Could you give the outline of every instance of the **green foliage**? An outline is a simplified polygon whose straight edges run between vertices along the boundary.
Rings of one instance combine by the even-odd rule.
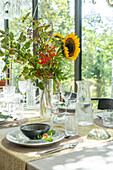
[[[50,136],[51,136],[55,134],[57,132],[54,130],[50,130],[46,133]]]
[[[4,67],[3,71],[6,71],[7,67],[10,65],[10,61],[14,62],[15,63],[17,62],[23,65],[23,69],[21,73],[25,78],[26,79],[30,79],[33,81],[37,79],[43,80],[42,81],[42,83],[37,84],[39,88],[44,89],[43,84],[48,78],[52,78],[53,80],[57,80],[56,79],[60,81],[66,79],[66,77],[61,67],[62,61],[66,59],[65,55],[61,52],[62,51],[57,49],[61,47],[56,48],[52,38],[52,30],[50,29],[50,25],[48,25],[39,21],[40,19],[36,21],[36,20],[29,19],[29,22],[25,21],[28,19],[29,15],[27,13],[26,15],[22,21],[22,24],[27,24],[26,27],[27,29],[26,34],[22,27],[18,37],[14,35],[13,31],[7,30],[7,32],[1,31],[3,30],[0,31],[1,35],[1,46],[2,48],[0,54],[1,56],[5,55],[3,59],[5,63],[5,67]],[[32,51],[32,48],[33,44],[35,45],[35,50],[36,48],[35,55]],[[4,54],[2,49],[6,49],[8,51]],[[32,35],[34,31],[34,36],[32,36]],[[9,32],[8,34],[6,33]]]
[[[10,115],[3,115],[1,111],[0,113],[0,117],[1,119],[5,119],[12,118],[12,116]]]
[[[61,33],[64,37],[70,32],[74,32],[74,18],[75,17],[71,16],[70,10],[71,12],[70,5],[70,0],[65,1],[63,0],[48,0],[50,1],[40,0],[42,1],[38,2],[39,7],[38,8],[38,15],[39,17],[37,25],[38,27],[39,22],[43,21],[41,22],[48,24],[48,26],[46,25],[44,29],[45,30],[52,30],[54,34],[55,33]],[[18,18],[14,18],[14,19],[10,21],[10,28],[11,32],[13,32],[15,36],[19,37],[20,31],[22,31],[25,33],[26,33],[30,24],[30,21],[32,17],[30,14],[33,12],[31,12],[26,15],[25,16],[26,11],[24,11],[22,17]],[[72,61],[67,60],[65,64],[65,62],[62,62],[61,67],[65,76],[62,76],[62,78],[59,77],[60,82],[62,79],[63,81],[64,83],[65,79],[63,80],[63,77],[68,77],[68,81],[71,82],[72,85],[74,85],[74,62]],[[19,75],[20,70],[15,76],[15,72],[13,73],[14,77]],[[34,44],[36,39],[33,40]],[[54,81],[56,84],[57,80],[56,82],[54,78]],[[36,20],[35,24],[36,26],[36,22],[37,22]],[[35,29],[36,29],[35,25],[34,28]],[[27,16],[28,14],[29,16],[29,17]],[[18,58],[19,60],[19,55]],[[19,65],[21,65],[20,63]],[[60,69],[59,71],[61,71]],[[19,49],[19,46],[18,47]],[[40,51],[40,48],[39,49]]]
[[[111,81],[112,71],[113,50],[113,43],[111,43],[113,38],[113,33],[112,28],[103,24],[102,20],[98,16],[94,16],[96,17],[92,19],[93,18],[88,19],[88,28],[84,27],[83,28],[83,47],[84,47],[82,51],[83,52],[82,63],[82,73],[83,79],[88,79],[93,81],[95,88],[96,86],[95,91],[91,92],[93,93],[93,97],[103,97],[110,96]],[[95,25],[95,28],[94,26],[92,30],[92,25]],[[101,27],[101,31],[102,32],[98,31]]]

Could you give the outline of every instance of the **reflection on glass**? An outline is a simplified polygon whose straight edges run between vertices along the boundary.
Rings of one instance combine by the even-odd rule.
[[[22,99],[25,104],[25,95],[27,87],[27,81],[19,81],[18,83],[20,92],[22,93]]]

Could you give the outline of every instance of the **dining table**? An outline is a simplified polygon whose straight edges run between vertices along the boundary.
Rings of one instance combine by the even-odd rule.
[[[28,110],[24,111],[24,116],[21,120],[16,120],[16,122],[20,121],[20,123],[14,126],[0,126],[0,170],[65,170],[63,169],[72,170],[107,170],[111,170],[113,166],[113,128],[104,127],[102,123],[102,119],[101,119],[97,116],[102,116],[102,111],[100,110],[94,110],[93,117],[94,115],[94,122],[95,123],[90,126],[78,126],[78,135],[70,137],[66,137],[66,136],[61,140],[55,143],[50,143],[50,144],[46,146],[34,145],[36,146],[28,145],[23,145],[15,143],[12,142],[7,139],[7,135],[13,132],[17,132],[20,131],[20,126],[24,124],[33,123],[45,123],[49,124],[50,120],[48,119],[44,119],[40,118],[40,112],[39,108],[36,110]],[[105,129],[111,136],[109,139],[105,140],[99,140],[89,139],[87,136],[90,131],[95,128],[98,129]],[[40,151],[43,151],[47,149],[51,149],[57,147],[65,145],[66,144],[73,144],[77,145],[73,148],[64,149],[57,152],[45,154],[40,154]],[[54,129],[59,131],[64,132],[64,125],[63,123],[59,124],[55,122],[53,127]]]

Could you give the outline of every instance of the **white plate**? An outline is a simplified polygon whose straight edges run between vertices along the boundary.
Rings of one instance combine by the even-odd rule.
[[[53,140],[52,142],[49,142],[43,139],[37,140],[32,140],[26,137],[21,131],[22,130],[15,130],[17,131],[13,131],[7,134],[6,136],[7,140],[13,143],[25,146],[31,146],[29,147],[33,146],[31,147],[36,146],[42,146],[44,147],[55,143],[58,142],[63,139],[65,135],[64,134],[64,133],[58,130],[54,130],[57,132],[52,136]]]

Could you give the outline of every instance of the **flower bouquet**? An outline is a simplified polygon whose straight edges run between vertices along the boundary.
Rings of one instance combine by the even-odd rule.
[[[6,71],[11,62],[16,62],[22,65],[23,67],[22,72],[21,70],[20,76],[24,76],[25,79],[31,79],[34,83],[38,78],[38,84],[37,86],[43,91],[41,97],[41,101],[43,101],[44,95],[44,90],[48,97],[45,97],[47,102],[50,100],[50,95],[49,90],[45,87],[49,87],[48,86],[47,80],[53,80],[56,85],[58,80],[59,81],[67,79],[67,75],[64,72],[62,66],[64,64],[70,59],[71,60],[76,60],[80,51],[79,44],[80,46],[79,39],[74,33],[68,34],[65,38],[59,33],[53,35],[53,31],[51,29],[50,25],[46,25],[45,23],[41,23],[41,19],[35,20],[29,19],[29,13],[22,19],[21,23],[26,25],[26,30],[22,28],[18,36],[15,36],[13,32],[12,32],[8,29],[5,31],[0,30],[1,47],[0,52],[0,56],[2,56],[5,63],[5,68],[4,66],[3,71]],[[43,109],[44,104],[45,103],[41,102],[41,109],[44,113]],[[4,51],[5,48],[5,53]]]
[[[62,69],[62,64],[66,62],[70,59],[72,60],[77,58],[80,51],[79,44],[80,46],[79,39],[74,33],[68,34],[64,39],[62,35],[58,33],[54,35],[52,35],[53,31],[50,28],[50,26],[40,22],[41,19],[37,20],[38,21],[30,19],[29,18],[29,13],[22,19],[22,23],[26,24],[26,26],[27,30],[21,29],[19,36],[14,36],[14,33],[12,32],[8,29],[5,31],[0,30],[1,47],[0,52],[0,56],[4,56],[3,61],[4,59],[5,65],[3,71],[6,71],[8,66],[9,66],[11,61],[13,62],[17,62],[23,65],[23,69],[20,74],[20,76],[23,75],[26,79],[30,79],[33,81],[37,79],[42,80],[38,82],[38,86],[40,89],[44,89],[44,83],[45,83],[47,79],[53,79],[56,84],[58,79],[58,81],[60,81],[66,79],[67,75],[65,75]],[[33,50],[33,46],[35,46],[35,49],[33,53]],[[5,53],[4,51],[5,48]]]

